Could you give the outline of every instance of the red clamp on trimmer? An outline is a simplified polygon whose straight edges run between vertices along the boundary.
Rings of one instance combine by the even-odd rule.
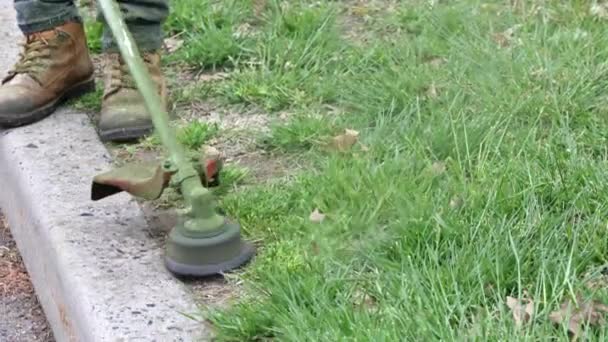
[[[212,193],[204,187],[218,184],[222,163],[221,157],[208,149],[204,151],[198,162],[193,165],[187,157],[182,146],[178,142],[174,131],[169,124],[168,114],[163,110],[152,81],[130,32],[127,28],[115,0],[97,0],[108,25],[114,36],[122,56],[130,71],[151,115],[155,129],[170,157],[161,165],[153,164],[138,164],[128,165],[94,177],[92,188],[92,200],[98,200],[123,191],[140,198],[150,200],[160,197],[165,189],[170,183],[176,185],[184,199],[186,208],[180,212],[180,216],[177,226],[172,229],[166,242],[165,265],[173,274],[187,276],[205,276],[223,273],[238,267],[250,260],[255,253],[252,245],[242,240],[239,225],[226,219],[218,212]]]

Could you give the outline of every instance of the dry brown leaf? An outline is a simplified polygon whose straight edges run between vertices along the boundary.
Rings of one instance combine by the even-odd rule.
[[[493,39],[500,47],[505,48],[509,46],[510,44],[510,38],[509,38],[502,33],[496,33],[493,35]]]
[[[608,3],[595,3],[591,5],[590,9],[590,13],[591,15],[600,19],[608,19]]]
[[[174,36],[175,37],[170,37],[165,39],[164,41],[165,49],[166,49],[168,53],[173,53],[180,49],[184,43],[184,41]]]
[[[362,17],[366,16],[370,14],[371,10],[369,7],[363,6],[355,6],[351,7],[351,14],[357,16]]]
[[[440,66],[446,62],[446,59],[442,57],[432,57],[425,63],[428,63],[431,67],[435,68],[435,69],[440,67]]]
[[[440,161],[436,161],[431,165],[431,169],[433,173],[433,174],[438,175],[443,174],[446,170],[446,166],[444,162]]]
[[[250,24],[245,22],[239,25],[234,32],[233,35],[236,38],[240,38],[250,36],[254,33],[254,28]]]
[[[502,32],[496,33],[493,35],[493,39],[500,47],[505,48],[506,48],[512,45],[512,43],[515,38],[515,34],[516,30],[520,27],[516,26],[514,26]]]
[[[358,140],[359,132],[351,129],[346,129],[344,133],[333,138],[332,137],[331,145],[333,148],[341,152],[345,152],[349,150]]]
[[[588,289],[593,290],[605,289],[608,288],[608,276],[602,274],[602,275],[595,277],[592,278],[586,281],[585,285]]]
[[[267,7],[267,0],[254,0],[252,3],[254,17],[259,18]]]
[[[516,298],[508,296],[506,299],[506,305],[511,309],[516,326],[520,327],[524,324],[530,321],[533,316],[534,312],[534,302],[529,299],[524,299],[520,300]]]
[[[608,306],[596,301],[584,301],[579,295],[577,298],[578,306],[569,299],[560,305],[560,309],[549,314],[549,317],[552,322],[556,324],[562,324],[567,323],[569,331],[574,339],[577,339],[581,334],[583,326],[587,324],[593,326],[593,325],[602,326],[606,324],[604,316],[608,311]]]
[[[317,209],[316,209],[310,214],[309,218],[311,222],[315,223],[319,223],[323,222],[326,216],[326,215],[322,213]]]
[[[539,79],[543,78],[546,74],[547,73],[546,69],[542,68],[536,68],[532,70],[529,73],[531,77],[535,79]]]
[[[197,79],[201,82],[213,82],[220,81],[224,79],[228,78],[229,74],[227,73],[222,72],[219,72],[215,73],[207,73],[201,74]]]
[[[461,208],[464,204],[464,200],[459,196],[455,196],[450,200],[449,205],[451,209],[457,209]]]
[[[358,307],[366,309],[371,309],[375,307],[376,307],[377,303],[375,298],[366,292],[362,290],[359,289],[354,292],[352,296],[353,304]]]
[[[426,93],[427,97],[434,99],[438,97],[439,96],[439,92],[437,87],[435,83],[434,82],[427,88]]]

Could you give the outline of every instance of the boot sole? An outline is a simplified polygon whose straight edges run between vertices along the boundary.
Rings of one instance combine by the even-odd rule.
[[[136,142],[141,139],[152,134],[155,128],[151,123],[150,125],[119,128],[109,129],[99,129],[98,132],[101,141],[106,142],[123,143]],[[170,119],[174,118],[171,112],[168,112]],[[166,106],[168,107],[171,105],[167,104]]]
[[[149,125],[145,125],[147,126],[130,127],[111,129],[103,130],[99,129],[99,135],[102,142],[129,142],[136,141],[146,136],[147,136],[153,132],[153,126]]]
[[[95,80],[93,75],[85,81],[75,84],[54,100],[46,105],[28,113],[25,113],[17,115],[4,116],[0,115],[0,127],[9,128],[15,128],[31,124],[41,120],[47,117],[56,111],[59,106],[67,101],[67,100],[77,98],[85,94],[95,90]]]

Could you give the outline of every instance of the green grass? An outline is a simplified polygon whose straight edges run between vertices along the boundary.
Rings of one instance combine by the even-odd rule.
[[[209,124],[198,121],[194,121],[189,123],[175,127],[176,129],[176,135],[179,142],[190,151],[197,151],[211,139],[215,137],[219,132],[219,127],[215,124]],[[156,134],[150,136],[143,139],[140,144],[143,148],[155,148],[161,145],[160,137]]]
[[[237,1],[233,0],[220,2],[208,0],[182,0],[174,3],[172,8],[173,14],[166,23],[165,27],[168,35],[179,34],[186,42],[185,46],[176,53],[170,60],[174,61],[185,62],[198,67],[220,67],[231,64],[233,59],[237,59],[245,47],[246,39],[237,35],[238,25],[242,24],[246,13],[251,11],[247,1]]]
[[[248,239],[262,242],[256,259],[240,274],[247,294],[229,308],[207,312],[221,341],[241,341],[273,339],[282,341],[519,340],[568,339],[565,328],[552,325],[547,315],[575,293],[608,303],[606,289],[588,290],[584,284],[607,263],[608,123],[608,66],[607,23],[589,15],[590,1],[522,1],[514,8],[501,1],[438,1],[431,7],[427,1],[402,1],[387,9],[377,0],[369,21],[360,16],[344,21],[344,1],[270,1],[261,14],[254,18],[251,1],[176,0],[167,30],[184,38],[185,44],[171,59],[199,68],[224,68],[232,77],[183,95],[183,102],[212,96],[225,102],[257,106],[273,114],[286,111],[296,114],[272,126],[268,135],[259,138],[262,148],[294,154],[306,154],[310,167],[268,184],[221,192],[222,206],[240,222]],[[525,291],[535,300],[535,317],[523,328],[517,329],[504,298],[521,295]],[[360,131],[359,144],[345,154],[326,149],[327,142],[346,128]],[[193,146],[204,143],[211,131],[195,122],[183,142]],[[367,39],[358,42],[344,38],[349,25],[360,25]],[[585,335],[592,340],[606,340],[606,326],[586,328]],[[327,216],[321,224],[310,222],[309,214],[317,208]],[[243,172],[232,170],[229,179],[239,180]],[[250,25],[246,34],[242,34],[244,23]],[[511,29],[513,38],[503,36]]]
[[[76,99],[70,101],[69,105],[78,110],[94,113],[101,111],[101,105],[103,92],[103,88],[101,84],[97,84],[95,91],[86,94]]]
[[[287,123],[281,123],[273,124],[270,128],[270,134],[259,139],[259,145],[265,149],[292,152],[297,152],[302,150],[313,149],[323,144],[332,133],[335,128],[331,119],[325,116],[318,114],[302,113],[293,116]]]
[[[182,145],[188,148],[193,150],[197,150],[201,147],[208,141],[212,138],[217,135],[219,129],[217,125],[212,125],[197,121],[195,121],[181,128],[178,132],[178,139]]]
[[[103,24],[93,19],[86,19],[84,27],[86,36],[89,49],[92,53],[102,53],[102,40]]]
[[[183,0],[175,3],[174,13],[165,26],[170,35],[177,34],[185,41],[184,46],[171,57],[169,63],[186,63],[197,68],[212,69],[230,68],[233,77],[219,85],[212,85],[210,91],[201,91],[199,95],[194,94],[186,100],[203,99],[211,94],[230,103],[252,104],[271,111],[300,107],[309,107],[336,101],[338,96],[336,75],[347,71],[344,64],[340,62],[345,46],[341,44],[339,33],[334,23],[335,6],[304,1],[287,3],[270,1],[261,14],[254,17],[251,1],[230,1],[224,2]]]

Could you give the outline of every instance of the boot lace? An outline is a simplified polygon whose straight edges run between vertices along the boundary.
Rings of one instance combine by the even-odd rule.
[[[110,80],[109,93],[114,93],[122,89],[137,89],[135,82],[129,71],[127,64],[123,60],[123,59],[116,55],[117,56],[112,56],[110,64]],[[148,65],[152,62],[148,54],[145,54],[142,56],[145,64]]]
[[[48,40],[37,34],[29,35],[25,42],[20,44],[21,46],[21,50],[18,61],[8,73],[8,77],[11,78],[18,74],[28,74],[39,82],[38,75],[48,69],[52,61],[51,55],[51,51],[55,48],[56,44],[55,40]]]

